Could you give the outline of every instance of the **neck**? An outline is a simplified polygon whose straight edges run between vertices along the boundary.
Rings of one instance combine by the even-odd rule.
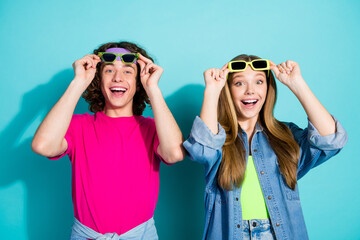
[[[255,127],[258,119],[256,118],[251,118],[253,119],[242,120],[238,119],[238,123],[242,129],[246,132],[248,140],[249,146],[249,153],[251,156],[251,141],[254,134]]]
[[[132,109],[128,109],[118,108],[119,109],[113,108],[109,108],[105,106],[104,111],[103,109],[104,114],[110,117],[130,117],[134,115]]]
[[[250,132],[251,134],[254,130],[258,119],[256,118],[251,118],[253,119],[242,120],[238,119],[238,123],[245,132],[249,135]]]

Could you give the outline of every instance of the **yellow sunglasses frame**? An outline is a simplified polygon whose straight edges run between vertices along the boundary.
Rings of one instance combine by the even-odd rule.
[[[241,72],[246,70],[248,65],[250,65],[253,70],[256,71],[266,70],[270,70],[270,64],[269,60],[265,59],[254,59],[253,61],[249,62],[243,60],[239,60],[231,61],[228,63],[228,68],[230,71],[231,72]],[[246,64],[244,69],[238,70],[236,70],[232,69],[232,63],[238,63],[236,62],[241,62]],[[253,62],[257,62],[258,61],[266,61],[267,65],[265,68],[256,68],[253,66]]]

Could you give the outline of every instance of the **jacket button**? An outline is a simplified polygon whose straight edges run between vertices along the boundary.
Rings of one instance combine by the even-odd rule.
[[[238,201],[240,199],[236,197],[236,201]]]
[[[276,223],[276,226],[280,226],[280,223]]]
[[[252,150],[255,152],[257,152],[257,149]]]
[[[238,223],[237,228],[240,228],[240,225]]]
[[[263,171],[260,172],[262,176],[264,173],[264,171]]]
[[[273,198],[270,196],[268,196],[268,199],[271,200]]]

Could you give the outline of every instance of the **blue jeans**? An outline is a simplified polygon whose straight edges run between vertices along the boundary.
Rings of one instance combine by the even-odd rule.
[[[158,240],[158,237],[153,217],[147,221],[128,231],[120,235],[120,236],[115,233],[107,233],[103,235],[83,225],[77,220],[75,218],[75,222],[73,226],[71,235],[70,240],[85,240],[90,239],[113,240]]]
[[[243,240],[276,240],[273,229],[268,219],[253,219],[249,220],[243,220]]]

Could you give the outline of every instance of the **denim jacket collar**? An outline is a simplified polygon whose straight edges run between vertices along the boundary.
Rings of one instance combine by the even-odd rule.
[[[260,121],[258,121],[255,126],[254,132],[254,136],[257,132],[263,132],[264,129],[259,122]],[[244,136],[247,136],[247,134],[241,126],[239,124],[239,131],[238,136],[241,137],[240,132],[240,130],[244,138]]]

